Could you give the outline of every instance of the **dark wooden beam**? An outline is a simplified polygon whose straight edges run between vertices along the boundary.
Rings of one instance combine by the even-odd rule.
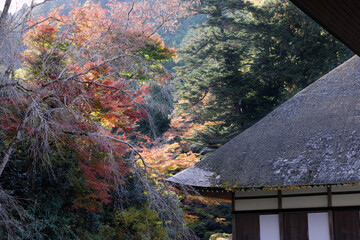
[[[294,4],[319,24],[331,34],[346,45],[351,50],[358,55],[360,55],[360,8],[360,0],[291,0]]]
[[[356,210],[360,211],[360,206],[347,206],[345,207],[326,207],[306,208],[294,208],[284,209],[284,208],[280,210],[279,209],[259,210],[250,210],[236,211],[232,211],[232,214],[246,214],[250,213],[263,214],[278,214],[284,212],[306,212],[311,213],[324,212],[338,210]]]
[[[330,232],[330,240],[334,240],[334,231],[333,216],[333,211],[328,211],[329,228]]]
[[[280,190],[278,190],[278,209],[280,209],[281,211],[282,207],[282,191]]]
[[[281,198],[286,198],[303,197],[320,196],[324,196],[326,195],[328,199],[328,205],[332,205],[332,195],[343,195],[356,194],[360,194],[360,191],[349,191],[333,192],[332,193],[331,188],[328,188],[326,192],[305,193],[291,194],[285,194],[281,193]],[[235,197],[235,200],[257,199],[279,198],[279,193],[277,194],[269,195],[251,196]],[[280,191],[282,190],[277,190]],[[330,189],[330,193],[329,191]]]
[[[328,186],[327,189],[327,193],[328,207],[332,207],[332,197],[331,186]]]

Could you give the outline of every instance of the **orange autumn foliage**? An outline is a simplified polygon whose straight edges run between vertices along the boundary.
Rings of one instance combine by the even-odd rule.
[[[144,82],[150,78],[164,82],[170,76],[160,67],[152,67],[158,61],[172,58],[175,54],[174,50],[165,46],[160,38],[152,36],[162,26],[173,29],[177,16],[185,16],[192,1],[166,0],[159,0],[156,6],[150,5],[146,0],[134,3],[110,1],[106,9],[89,1],[83,6],[74,6],[68,15],[62,15],[60,8],[52,11],[47,18],[28,21],[29,29],[23,36],[26,49],[22,55],[22,79],[11,83],[6,88],[9,92],[0,96],[0,124],[4,140],[9,143],[8,150],[10,155],[21,141],[31,142],[31,151],[34,161],[42,161],[51,164],[51,152],[65,150],[75,161],[75,165],[81,174],[73,181],[79,191],[74,203],[74,208],[84,208],[90,211],[100,211],[102,206],[112,200],[110,192],[117,186],[124,183],[123,178],[131,169],[127,161],[127,137],[133,130],[140,119],[147,116],[142,106],[146,95],[153,90]],[[10,158],[4,158],[1,165],[6,165]]]
[[[143,149],[142,152],[148,163],[160,172],[167,175],[172,175],[193,165],[199,160],[200,154],[192,152],[190,149],[189,143],[184,139],[191,137],[197,131],[202,131],[206,130],[208,126],[212,126],[224,123],[220,121],[212,122],[206,122],[203,124],[198,123],[193,119],[193,115],[189,113],[183,113],[171,119],[170,129],[164,133],[161,139],[157,139],[158,144],[149,149]]]

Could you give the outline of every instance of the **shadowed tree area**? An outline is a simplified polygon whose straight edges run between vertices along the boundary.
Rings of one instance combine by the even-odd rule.
[[[273,1],[256,7],[248,2],[244,3],[237,1],[207,1],[200,11],[209,14],[208,20],[189,35],[185,45],[179,51],[179,67],[176,68],[177,96],[180,100],[177,105],[179,113],[187,112],[192,114],[194,120],[201,124],[208,122],[214,123],[203,131],[197,131],[188,141],[204,146],[216,148],[250,126],[268,113],[281,103],[350,57],[352,53],[345,47],[303,13],[287,1]]]

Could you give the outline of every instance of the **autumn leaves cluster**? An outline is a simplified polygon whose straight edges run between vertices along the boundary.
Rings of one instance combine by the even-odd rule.
[[[74,208],[84,208],[91,211],[100,211],[103,203],[112,202],[111,190],[124,183],[124,178],[137,163],[141,149],[132,145],[128,137],[140,119],[148,116],[143,106],[144,97],[152,91],[148,81],[166,82],[170,77],[160,63],[175,57],[175,51],[164,45],[159,37],[154,34],[161,28],[166,28],[170,31],[174,29],[176,18],[190,14],[189,8],[193,3],[189,1],[161,0],[154,4],[148,1],[126,2],[109,1],[106,7],[88,2],[82,6],[74,4],[68,15],[63,15],[60,8],[53,10],[48,16],[29,20],[23,37],[26,49],[21,55],[22,63],[20,69],[15,69],[2,80],[0,92],[0,119],[1,133],[6,141],[1,161],[1,174],[20,144],[25,143],[30,145],[29,152],[33,162],[51,165],[54,157],[73,158],[81,172],[80,179],[75,179],[73,184],[78,185],[81,190],[74,201]],[[150,161],[156,160],[143,151]]]

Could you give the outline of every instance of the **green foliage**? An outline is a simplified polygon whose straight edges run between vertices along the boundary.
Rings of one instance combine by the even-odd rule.
[[[151,86],[153,91],[145,98],[145,102],[144,107],[146,110],[149,118],[143,118],[139,121],[138,126],[135,130],[142,133],[142,134],[146,134],[154,138],[161,136],[165,132],[169,129],[170,120],[169,116],[173,109],[173,98],[171,90],[168,85],[160,86],[162,85],[154,84]]]
[[[149,209],[144,191],[134,177],[130,176],[127,182],[126,189],[119,190],[119,195],[114,195],[116,203],[105,205],[103,212],[90,212],[83,209],[73,209],[73,199],[83,191],[73,182],[78,173],[77,166],[73,164],[71,154],[61,161],[55,161],[52,167],[54,171],[49,171],[49,168],[42,166],[28,169],[28,157],[25,146],[20,147],[15,157],[18,160],[10,162],[2,178],[1,183],[5,190],[22,199],[23,208],[21,215],[17,214],[18,225],[13,238],[0,229],[0,236],[6,236],[10,239],[43,239],[64,240],[68,239],[95,240],[138,239],[166,239],[166,229],[156,213]],[[122,210],[116,206],[120,204],[126,209]],[[26,219],[26,225],[22,223],[21,219]]]
[[[164,227],[157,214],[148,208],[137,209],[133,207],[131,207],[124,210],[118,211],[115,214],[114,221],[117,231],[119,238],[117,239],[124,239],[144,240],[148,239],[155,240],[161,240],[166,239],[166,230]]]
[[[171,47],[174,47],[179,48],[183,42],[184,39],[189,30],[193,27],[197,25],[202,24],[206,21],[206,15],[204,14],[197,14],[184,19],[180,19],[178,23],[177,22],[177,27],[176,31],[172,32],[161,32],[160,30],[160,34],[165,44]]]
[[[228,240],[232,239],[232,235],[231,234],[221,233],[217,233],[212,235],[211,235],[209,239],[210,240]]]
[[[230,204],[225,203],[211,204],[204,203],[197,200],[188,200],[183,203],[184,211],[192,218],[187,221],[188,228],[191,228],[200,239],[208,240],[211,235],[215,233],[228,233],[232,231],[232,223],[230,211],[231,207]]]
[[[203,147],[217,148],[264,116],[284,101],[350,56],[352,53],[287,1],[277,1],[255,6],[248,2],[236,0],[204,0],[198,10],[199,15],[181,21],[181,27],[174,33],[162,33],[163,40],[170,46],[183,46],[179,53],[176,71],[176,95],[180,100],[176,106],[177,111],[190,113],[194,122],[201,124],[208,122],[217,123],[206,125],[205,131],[200,127],[187,141]],[[16,230],[18,239],[92,239],[96,240],[139,239],[166,239],[168,233],[158,214],[148,208],[149,200],[144,188],[136,178],[130,174],[123,177],[126,184],[112,193],[113,203],[104,204],[101,212],[89,212],[82,209],[74,209],[74,200],[84,195],[84,179],[73,152],[61,146],[57,154],[51,155],[51,169],[33,160],[29,147],[30,143],[24,142],[13,155],[0,180],[0,184],[6,192],[20,199],[19,203],[24,207],[21,213],[14,210],[19,226]],[[231,219],[229,204],[209,205],[195,201],[183,202],[184,210],[188,215],[194,217],[186,223],[201,239],[216,239],[229,236],[215,233],[231,232]],[[139,132],[147,134],[155,138],[165,132],[169,127],[169,115],[173,108],[173,91],[167,86],[152,84],[152,91],[141,107],[145,108],[151,117],[150,119],[141,119],[132,137],[135,143]],[[150,71],[145,72],[140,69],[135,76],[127,72],[118,72],[124,77],[130,80],[136,77],[143,80],[157,73],[165,74],[164,63],[171,69],[174,63],[164,62],[173,58],[174,52],[162,45],[158,38],[149,40],[149,44],[135,53],[150,65]],[[58,46],[59,52],[47,60],[62,66],[61,53],[66,52],[69,46],[66,42]],[[36,62],[32,74],[37,75],[41,69],[41,62]],[[0,149],[6,146],[4,137],[0,134]],[[26,219],[26,224],[20,225],[21,219]],[[0,238],[6,235],[0,228]],[[189,30],[189,25],[199,25]],[[65,6],[65,13],[69,11],[69,6]],[[49,48],[53,43],[47,42]]]
[[[337,41],[298,9],[287,1],[280,0],[257,6],[245,1],[221,1],[209,0],[204,2],[199,12],[208,14],[208,18],[205,24],[198,26],[197,31],[188,36],[190,40],[179,52],[179,67],[177,67],[177,95],[182,101],[177,104],[178,111],[192,113],[194,120],[201,124],[208,122],[219,122],[219,124],[212,125],[204,131],[197,131],[188,141],[207,147],[217,148],[242,131],[263,117],[277,106],[321,76],[351,56],[351,52]]]
[[[189,144],[199,145],[204,148],[214,149],[219,147],[266,115],[280,104],[351,56],[351,52],[289,2],[281,0],[268,2],[260,5],[253,5],[249,2],[228,0],[223,1],[209,0],[204,0],[198,12],[208,15],[207,21],[203,24],[190,31],[183,41],[179,54],[176,70],[176,94],[179,101],[175,106],[176,114],[186,114],[191,116],[192,121],[205,127],[194,129],[192,136],[184,138]],[[212,207],[186,203],[185,211],[196,219],[187,223],[201,239],[207,239],[214,233],[231,232],[231,225],[221,225],[214,221],[215,212]],[[218,213],[217,217],[223,217],[228,221],[229,206]]]

